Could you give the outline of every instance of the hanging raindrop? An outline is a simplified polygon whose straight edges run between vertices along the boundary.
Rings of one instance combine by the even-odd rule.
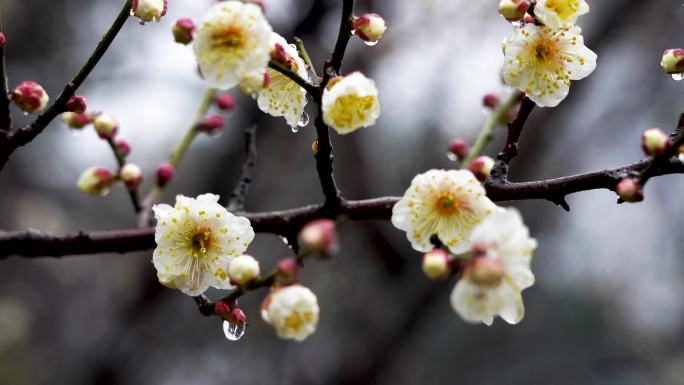
[[[365,45],[370,46],[374,46],[378,44],[379,40],[373,41],[364,41],[366,40],[363,41]]]
[[[309,115],[305,112],[304,111],[298,122],[298,126],[300,127],[304,127],[308,125],[310,121]]]
[[[451,152],[447,152],[446,155],[449,160],[454,162],[457,161],[458,161],[458,157],[453,153]]]
[[[676,81],[680,81],[684,79],[684,73],[676,73],[671,75],[674,80]]]
[[[245,332],[246,328],[246,322],[240,322],[232,323],[228,321],[224,320],[223,324],[223,328],[224,334],[227,339],[231,341],[237,341],[241,339]]]

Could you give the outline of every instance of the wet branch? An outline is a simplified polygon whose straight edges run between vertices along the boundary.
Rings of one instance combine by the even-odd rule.
[[[242,165],[241,176],[234,190],[231,195],[227,209],[229,212],[244,211],[244,203],[249,191],[254,175],[256,166],[257,156],[256,134],[257,126],[253,125],[245,129],[245,158]]]

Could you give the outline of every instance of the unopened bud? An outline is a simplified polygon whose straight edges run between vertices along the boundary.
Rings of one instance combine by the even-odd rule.
[[[87,102],[85,97],[80,95],[72,95],[66,104],[67,111],[74,112],[81,114],[85,112],[87,108]]]
[[[335,221],[328,219],[320,219],[307,223],[302,229],[299,234],[299,241],[305,249],[315,253],[319,253],[325,256],[329,256],[335,253],[337,246],[337,238]]]
[[[449,256],[447,252],[440,248],[436,248],[424,255],[422,259],[422,269],[426,277],[431,280],[438,281],[448,278],[452,270],[451,264],[449,260]]]
[[[38,84],[32,81],[25,81],[18,85],[12,93],[11,98],[16,105],[22,110],[27,113],[33,113],[41,111],[46,107],[49,101],[49,97],[44,89]]]
[[[230,322],[233,323],[245,323],[247,318],[243,311],[239,308],[233,308],[230,312],[225,319]]]
[[[114,117],[110,115],[104,114],[99,114],[93,121],[95,129],[100,138],[105,139],[109,139],[113,138],[116,134],[118,130],[118,124]]]
[[[296,258],[289,257],[279,260],[276,265],[276,280],[279,285],[285,286],[290,285],[298,281],[299,273],[299,264]]]
[[[490,287],[499,285],[504,277],[505,271],[503,262],[500,258],[491,256],[480,256],[467,263],[464,272],[464,276],[476,285]]]
[[[372,45],[376,44],[383,36],[387,28],[386,22],[380,15],[373,13],[367,13],[353,20],[353,27],[356,35],[368,44]]]
[[[223,117],[216,115],[208,115],[203,118],[197,123],[197,129],[202,132],[212,135],[218,133],[223,130],[224,122]]]
[[[5,35],[1,32],[0,33],[0,49],[4,47],[6,43],[6,39]]]
[[[235,97],[231,94],[226,92],[222,92],[217,94],[215,98],[215,102],[218,108],[225,111],[231,111],[235,108],[236,104]]]
[[[527,12],[524,16],[523,21],[524,24],[536,24],[537,22],[534,16],[528,13]]]
[[[196,27],[193,21],[189,18],[180,18],[175,21],[172,27],[172,33],[174,37],[175,42],[186,45],[193,41],[193,33]]]
[[[83,113],[69,112],[64,112],[61,116],[64,123],[69,127],[75,129],[80,129],[92,122],[92,118],[87,114]]]
[[[493,94],[486,94],[483,98],[483,105],[488,108],[493,109],[495,109],[500,103],[500,99],[497,95]]]
[[[448,149],[449,153],[453,154],[457,159],[462,160],[467,156],[470,150],[469,146],[465,140],[458,138],[450,141],[448,145]]]
[[[469,165],[468,164],[468,169],[475,175],[478,180],[483,181],[490,177],[492,168],[496,162],[490,157],[486,156],[479,156],[471,161]]]
[[[219,316],[223,318],[227,318],[231,312],[231,307],[226,303],[222,301],[219,301],[215,303],[214,308],[214,313]]]
[[[175,173],[175,169],[171,164],[167,163],[161,163],[158,167],[156,172],[157,186],[164,187],[172,179]]]
[[[143,175],[142,171],[138,165],[131,163],[126,163],[121,169],[119,176],[129,190],[135,190],[140,184],[143,180]]]
[[[273,47],[270,53],[271,60],[283,65],[287,66],[291,58],[287,53],[282,45],[277,42]]]
[[[168,0],[133,0],[132,7],[132,14],[140,19],[141,24],[152,21],[159,21],[166,13],[168,4]]]
[[[671,49],[665,50],[661,61],[661,65],[666,73],[673,75],[680,74],[684,73],[684,49],[679,48],[675,49]]]
[[[228,275],[233,282],[240,286],[244,285],[258,277],[260,273],[260,267],[258,261],[253,257],[249,255],[242,255],[234,258],[230,263],[228,267]]]
[[[120,156],[125,158],[126,157],[130,154],[131,149],[130,144],[126,141],[122,139],[117,139],[115,142],[115,147],[117,152]]]
[[[642,135],[642,148],[645,154],[649,156],[659,156],[664,154],[668,150],[671,145],[669,138],[665,132],[661,129],[657,128],[652,128],[645,131]]]
[[[101,196],[107,194],[115,179],[113,173],[108,169],[101,167],[91,167],[82,172],[77,182],[77,186],[80,191],[92,195],[99,195]]]
[[[616,188],[616,192],[622,201],[633,203],[634,202],[639,202],[643,200],[643,195],[641,187],[634,179],[630,178],[624,178],[617,184]]]
[[[523,19],[530,5],[529,0],[501,0],[499,4],[499,12],[507,21],[512,22],[519,21]]]
[[[254,96],[263,89],[267,88],[270,84],[270,76],[268,75],[268,71],[258,71],[250,74],[245,77],[241,81],[238,86],[241,91],[246,95],[250,96]]]

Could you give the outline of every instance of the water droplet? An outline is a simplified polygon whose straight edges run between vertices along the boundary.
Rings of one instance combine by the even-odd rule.
[[[379,40],[375,41],[363,41],[365,45],[370,46],[374,46],[378,44]]]
[[[671,77],[676,81],[680,81],[684,79],[684,73],[675,73],[677,74],[672,74]]]
[[[139,22],[140,25],[143,26],[144,26],[146,22],[145,21],[141,19]]]
[[[129,12],[130,16],[134,16],[135,15],[135,11],[134,13],[133,8],[131,8],[130,13]]]
[[[522,20],[518,20],[520,21],[515,21],[511,22],[511,23],[514,28],[520,28],[524,26],[525,24],[526,23]]]
[[[282,240],[284,244],[289,246],[289,242],[287,238],[286,237],[282,237],[281,240]]]
[[[299,127],[297,126],[292,127],[291,129],[293,133],[297,133],[299,131]]]
[[[355,35],[356,34],[356,30],[354,29],[351,30],[351,35]]]
[[[23,110],[23,115],[26,116],[30,115],[29,114],[28,112],[24,111]]]
[[[223,324],[223,328],[224,334],[227,339],[231,341],[237,341],[241,339],[245,332],[246,328],[246,323],[242,322],[234,323],[224,320]]]
[[[454,154],[451,152],[447,152],[447,154],[446,155],[449,160],[454,162],[457,161],[458,161],[458,157]]]
[[[305,112],[303,112],[302,116],[301,116],[299,121],[298,124],[299,127],[304,127],[308,125],[310,120],[309,115]]]

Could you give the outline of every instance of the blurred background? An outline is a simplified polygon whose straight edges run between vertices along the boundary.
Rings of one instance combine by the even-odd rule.
[[[647,186],[645,203],[617,206],[615,194],[605,190],[570,195],[571,214],[545,201],[516,202],[539,245],[533,266],[538,283],[524,293],[527,315],[515,328],[497,319],[493,327],[466,325],[450,308],[448,297],[454,282],[430,283],[421,275],[419,254],[412,250],[403,233],[386,222],[347,223],[341,230],[341,254],[333,260],[308,262],[302,280],[318,294],[321,311],[319,330],[303,343],[282,341],[258,317],[263,290],[241,300],[251,325],[238,343],[225,340],[219,319],[200,316],[191,298],[158,285],[149,252],[31,260],[14,257],[0,263],[0,384],[436,384],[663,384],[684,384],[684,271],[681,230],[684,226],[683,177],[671,176],[653,180]],[[358,0],[356,13],[379,12],[390,26],[382,42],[371,48],[352,38],[343,71],[362,70],[378,83],[383,110],[377,125],[344,137],[334,135],[336,177],[345,197],[354,199],[403,194],[414,175],[432,168],[456,167],[445,155],[447,141],[455,137],[474,139],[486,116],[480,100],[485,93],[506,94],[500,79],[501,41],[512,29],[497,13],[497,1],[435,0],[407,1]],[[684,46],[684,10],[681,1],[593,0],[591,13],[580,20],[587,46],[599,54],[597,70],[587,79],[574,83],[569,97],[556,109],[535,109],[523,136],[520,156],[513,162],[511,178],[519,181],[556,177],[626,164],[641,159],[640,132],[653,126],[671,130],[684,109],[681,86],[664,74],[658,65],[663,49]],[[166,18],[141,26],[132,17],[100,64],[78,92],[88,98],[90,109],[111,113],[120,121],[120,136],[133,144],[129,160],[140,165],[148,176],[143,191],[150,187],[154,171],[192,120],[203,91],[191,49],[174,43],[169,28],[176,17],[200,18],[211,0],[171,0]],[[59,233],[134,227],[136,222],[126,193],[120,185],[104,198],[95,198],[79,193],[74,185],[81,171],[92,165],[116,167],[111,151],[91,129],[75,135],[57,119],[29,146],[19,149],[0,175],[0,229],[7,230],[37,229]],[[239,107],[227,119],[227,128],[221,136],[197,138],[164,197],[170,203],[177,192],[192,196],[210,191],[228,197],[238,176],[243,150],[243,127],[258,123],[259,163],[247,206],[248,211],[284,209],[322,201],[310,145],[316,134],[311,124],[294,135],[284,121],[261,114],[252,100],[235,93]],[[11,88],[28,79],[41,83],[53,98],[80,67],[116,15],[123,1],[46,0],[0,0]],[[283,37],[301,36],[317,66],[327,59],[337,34],[340,0],[265,0],[267,18]],[[259,234],[250,249],[266,270],[290,252],[277,236]],[[496,154],[504,133],[500,130],[488,153]],[[29,118],[15,112],[16,123],[27,123]]]

